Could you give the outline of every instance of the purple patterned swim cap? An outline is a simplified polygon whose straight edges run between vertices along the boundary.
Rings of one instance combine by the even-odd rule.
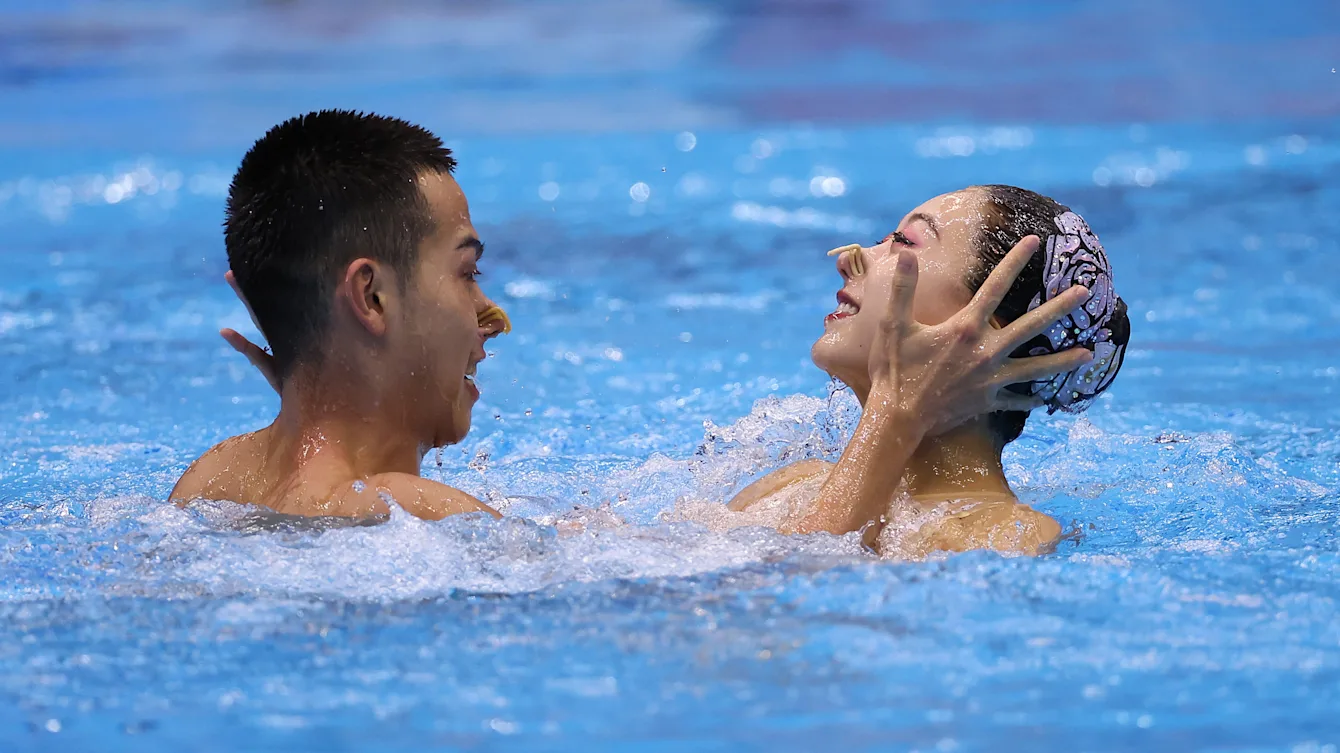
[[[1029,355],[1044,355],[1060,352],[1078,346],[1092,349],[1094,357],[1090,362],[1073,371],[1033,383],[1031,393],[1046,401],[1051,410],[1081,411],[1113,381],[1123,361],[1126,349],[1125,337],[1115,338],[1111,323],[1119,307],[1124,308],[1114,289],[1111,268],[1103,246],[1082,217],[1068,210],[1055,218],[1057,233],[1047,238],[1042,291],[1032,299],[1027,310],[1032,310],[1061,294],[1074,285],[1083,285],[1092,292],[1087,302],[1044,332],[1049,345],[1030,348]]]

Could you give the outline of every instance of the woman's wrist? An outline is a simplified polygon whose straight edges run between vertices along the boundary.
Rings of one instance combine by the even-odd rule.
[[[913,446],[920,443],[930,428],[919,411],[913,410],[894,401],[868,400],[861,421],[878,437],[885,440],[899,440]]]

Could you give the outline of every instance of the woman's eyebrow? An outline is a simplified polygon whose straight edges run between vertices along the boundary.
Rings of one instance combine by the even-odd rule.
[[[935,218],[928,214],[920,212],[911,213],[907,218],[907,222],[918,220],[925,222],[932,234],[938,239],[940,236],[940,227]]]

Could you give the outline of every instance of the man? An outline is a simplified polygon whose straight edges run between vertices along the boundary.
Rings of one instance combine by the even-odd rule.
[[[273,425],[216,445],[187,470],[169,497],[180,505],[200,498],[263,505],[283,514],[361,517],[387,513],[390,499],[415,516],[432,519],[476,510],[499,515],[467,493],[419,477],[420,460],[429,449],[462,440],[478,393],[470,377],[484,356],[483,345],[503,324],[482,317],[494,306],[475,283],[483,247],[472,225],[465,197],[451,175],[455,161],[435,135],[398,119],[341,111],[324,111],[291,119],[269,131],[245,156],[229,191],[224,236],[235,288],[273,348],[273,358],[230,330],[224,337],[266,375],[281,394],[281,409]],[[871,367],[890,382],[883,409],[868,414],[834,471],[851,501],[884,495],[880,480],[926,429],[946,430],[967,416],[1018,404],[1021,397],[1004,390],[1021,369],[1008,358],[1019,333],[995,330],[970,311],[930,328],[910,318],[918,261],[906,252],[888,292],[881,342],[871,355]],[[810,515],[783,527],[789,531],[846,533],[869,522],[845,515]],[[1037,245],[1034,238],[1015,249],[982,289],[1003,292]],[[1079,295],[1058,298],[1039,309],[1033,327],[1051,325],[1085,299]],[[1047,374],[1069,371],[1085,352],[1064,359],[1028,360]]]
[[[435,519],[459,512],[492,511],[468,494],[419,477],[420,462],[428,449],[457,442],[466,435],[478,393],[471,376],[485,356],[483,344],[501,325],[479,326],[480,315],[493,305],[475,281],[483,246],[471,222],[465,197],[451,175],[456,162],[435,135],[400,120],[330,110],[294,118],[270,130],[245,156],[229,188],[224,239],[236,286],[273,349],[273,366],[281,397],[280,413],[270,427],[220,443],[195,462],[174,487],[171,500],[224,499],[263,505],[290,515],[364,516],[387,511],[385,495],[416,516]]]

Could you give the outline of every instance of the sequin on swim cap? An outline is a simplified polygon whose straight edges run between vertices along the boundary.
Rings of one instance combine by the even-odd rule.
[[[1083,218],[1073,212],[1065,212],[1054,219],[1058,232],[1048,238],[1042,290],[1028,305],[1031,310],[1056,297],[1075,285],[1083,285],[1092,292],[1084,305],[1062,319],[1045,332],[1049,345],[1030,348],[1030,355],[1044,355],[1064,351],[1077,346],[1089,348],[1095,355],[1090,362],[1071,372],[1033,383],[1033,394],[1045,400],[1052,410],[1080,411],[1112,382],[1124,358],[1126,343],[1116,343],[1110,324],[1119,303],[1113,284],[1111,268],[1103,246]]]

